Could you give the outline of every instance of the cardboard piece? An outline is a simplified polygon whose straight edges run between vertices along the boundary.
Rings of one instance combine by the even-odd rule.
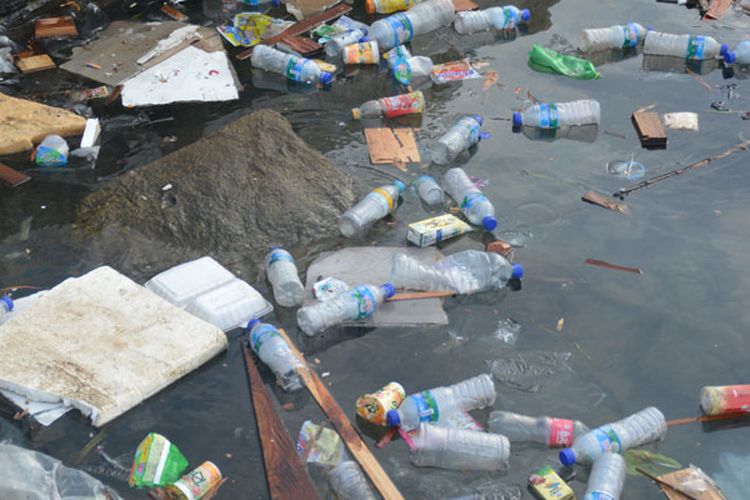
[[[664,494],[671,500],[726,500],[726,498],[715,482],[700,468],[691,465],[689,468],[658,476],[658,483]]]
[[[16,170],[4,164],[0,163],[0,184],[1,184],[10,189],[20,186],[31,179],[31,177]]]
[[[341,2],[341,0],[289,0],[285,3],[287,11],[291,14],[298,20],[306,19],[323,12],[335,6]]]
[[[51,38],[56,38],[75,37],[79,35],[73,19],[71,16],[61,16],[63,17],[42,18],[36,20],[34,35],[36,39]]]
[[[632,120],[641,142],[642,147],[648,149],[665,149],[667,146],[667,137],[658,115],[658,113],[649,111],[640,111],[632,114]]]
[[[406,163],[417,163],[421,161],[414,135],[413,129],[409,128],[399,128],[395,129],[385,128],[368,128],[364,130],[372,164],[393,164],[406,173]]]
[[[709,7],[704,16],[702,20],[717,20],[724,16],[731,7],[733,2],[732,0],[712,0]]]
[[[45,54],[38,54],[18,58],[15,65],[25,74],[29,74],[56,68],[56,65],[49,55]]]
[[[453,0],[454,8],[456,12],[467,11],[471,11],[479,9],[479,5],[472,0]]]

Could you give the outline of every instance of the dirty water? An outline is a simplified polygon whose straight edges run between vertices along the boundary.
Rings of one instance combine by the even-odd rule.
[[[268,319],[285,327],[306,353],[320,361],[317,371],[331,373],[323,380],[352,419],[355,398],[395,379],[410,392],[459,381],[489,369],[486,360],[513,360],[527,352],[559,353],[548,359],[565,359],[562,371],[532,365],[532,383],[498,383],[497,409],[579,418],[591,426],[616,419],[653,404],[670,419],[697,415],[700,387],[746,383],[750,380],[747,291],[750,286],[748,202],[750,187],[749,157],[744,153],[635,193],[625,199],[633,213],[628,217],[580,202],[581,193],[591,189],[610,194],[630,181],[605,172],[608,161],[633,157],[646,167],[646,178],[714,154],[750,137],[750,122],[712,109],[710,103],[727,97],[718,87],[730,82],[739,85],[727,103],[733,111],[750,111],[748,72],[724,81],[721,69],[702,68],[700,77],[712,87],[710,91],[678,67],[644,68],[641,55],[600,63],[601,81],[578,81],[532,71],[526,66],[527,52],[535,42],[565,51],[580,28],[633,21],[673,33],[702,31],[734,46],[750,32],[750,17],[732,13],[719,22],[701,23],[695,11],[647,0],[629,1],[517,1],[534,14],[527,34],[512,41],[465,39],[448,30],[414,40],[413,52],[443,62],[466,54],[482,59],[498,72],[499,82],[484,91],[480,79],[442,87],[424,86],[427,107],[417,138],[425,146],[463,112],[482,112],[492,137],[459,161],[470,175],[487,179],[485,190],[500,214],[499,236],[517,243],[515,257],[526,269],[522,290],[451,299],[444,303],[451,325],[426,329],[376,329],[330,333],[324,342],[308,345],[295,326],[293,311],[278,309]],[[350,120],[350,109],[365,100],[399,92],[384,71],[364,66],[322,92],[300,91],[266,75],[254,75],[246,61],[236,67],[247,88],[238,102],[214,105],[175,105],[143,112],[94,107],[95,114],[104,119],[103,149],[95,170],[39,175],[21,189],[0,194],[0,284],[48,287],[107,262],[85,252],[70,236],[79,199],[114,177],[190,143],[241,115],[260,108],[275,108],[287,117],[301,137],[368,186],[397,177],[409,181],[426,170],[411,166],[408,176],[389,166],[371,166],[360,124]],[[144,498],[145,494],[128,489],[123,477],[137,443],[151,430],[167,435],[193,463],[212,459],[229,479],[217,498],[268,498],[240,346],[242,331],[232,331],[228,351],[107,426],[99,449],[92,452],[79,466],[116,488],[125,498]],[[463,495],[491,483],[523,486],[531,470],[546,464],[557,465],[556,451],[514,444],[509,474],[497,475],[418,469],[409,465],[406,444],[396,441],[373,452],[407,498],[438,498]],[[669,429],[667,439],[653,447],[660,453],[700,467],[738,498],[749,491],[741,470],[748,461],[749,426],[705,430],[696,424]],[[598,99],[603,117],[594,141],[573,138],[537,140],[512,132],[508,119],[528,91],[542,100]],[[631,111],[653,104],[658,112],[694,111],[700,115],[700,133],[671,131],[666,151],[641,150],[629,118]],[[34,436],[33,444],[13,430],[13,437],[65,461],[84,446],[94,431],[80,415],[71,414]],[[408,194],[389,224],[380,224],[357,244],[402,245],[406,223],[427,217],[418,200]],[[261,370],[280,404],[293,403],[294,411],[279,410],[294,440],[304,420],[325,421],[321,412],[307,394],[288,396],[273,387],[271,374]],[[628,477],[623,499],[661,499],[661,492],[645,478]],[[481,246],[487,238],[476,232],[441,246],[448,253]],[[588,257],[643,269],[640,276],[584,265]],[[24,91],[33,93],[58,84],[38,76],[24,80]],[[496,333],[510,318],[521,326],[510,343]],[[267,297],[271,292],[259,273],[246,278]],[[323,248],[291,249],[309,262]],[[151,275],[144,269],[120,269],[142,282]],[[321,470],[309,467],[322,493],[327,493]],[[585,490],[585,471],[571,484],[579,495]],[[378,432],[358,422],[370,445]],[[196,1],[190,13],[196,21],[203,7]],[[132,126],[129,120],[138,116],[150,122]],[[426,172],[438,176],[443,171],[431,166]],[[62,77],[70,87],[77,85],[75,78]],[[149,248],[132,248],[132,252],[159,251]],[[25,165],[17,156],[7,163]]]

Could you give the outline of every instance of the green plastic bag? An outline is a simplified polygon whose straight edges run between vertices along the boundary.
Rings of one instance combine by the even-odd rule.
[[[529,65],[532,69],[543,72],[556,73],[564,75],[573,78],[587,80],[600,78],[600,74],[591,62],[587,60],[573,56],[568,56],[562,55],[555,51],[535,44],[529,53]]]
[[[146,487],[163,486],[173,483],[179,479],[188,466],[188,462],[179,449],[163,436],[155,433],[149,433],[147,437],[139,444],[136,450],[128,483],[132,487]]]

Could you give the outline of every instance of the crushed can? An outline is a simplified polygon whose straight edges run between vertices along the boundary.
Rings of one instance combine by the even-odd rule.
[[[185,475],[168,487],[167,491],[171,499],[188,500],[199,500],[214,492],[219,486],[222,480],[222,474],[216,465],[209,461],[206,461],[198,467],[194,469],[189,473]]]

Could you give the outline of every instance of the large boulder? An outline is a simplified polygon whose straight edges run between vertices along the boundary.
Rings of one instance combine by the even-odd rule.
[[[262,110],[245,116],[188,146],[127,174],[85,198],[78,209],[77,228],[92,239],[92,250],[104,254],[96,257],[113,265],[135,277],[148,275],[186,259],[208,254],[215,256],[239,271],[250,270],[261,262],[271,244],[283,244],[298,256],[306,255],[311,244],[338,237],[337,223],[341,213],[354,203],[361,192],[352,177],[336,169],[324,156],[297,137],[288,121],[277,112]]]

